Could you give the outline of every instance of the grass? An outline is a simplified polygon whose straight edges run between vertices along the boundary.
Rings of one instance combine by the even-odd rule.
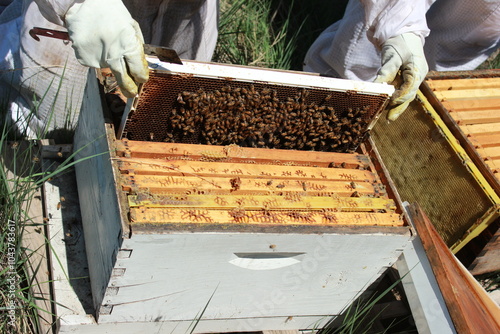
[[[331,24],[342,17],[347,1],[343,0],[332,3],[318,0],[304,1],[260,0],[221,0],[221,8],[219,30],[219,38],[213,59],[216,62],[291,70],[301,70],[303,60],[309,46],[322,31]]]
[[[293,43],[296,36],[287,34],[288,20],[284,21],[280,26],[276,27],[270,23],[277,14],[277,11],[273,10],[270,1],[262,0],[249,1],[245,0],[237,0],[232,3],[222,1],[219,31],[219,41],[214,56],[214,62],[227,63],[271,68],[286,69],[290,68],[291,58],[293,51]],[[289,10],[287,16],[292,15]]]
[[[14,162],[10,166],[10,171],[6,168],[0,168],[0,264],[2,269],[0,273],[1,305],[5,305],[0,318],[0,333],[32,333],[37,326],[38,317],[33,297],[28,291],[31,284],[30,276],[27,271],[27,261],[32,253],[23,247],[21,241],[25,228],[33,222],[27,213],[35,188],[32,184],[36,183],[37,173],[35,169],[35,164],[29,161],[32,152],[30,148],[22,150],[19,146],[19,142],[6,143],[3,131],[0,141],[0,152],[3,157],[10,152]]]
[[[28,230],[42,234],[46,224],[42,217],[31,217],[29,211],[36,193],[46,181],[66,171],[79,161],[72,160],[76,152],[66,159],[52,172],[41,172],[39,153],[40,147],[38,139],[26,140],[26,126],[20,121],[9,121],[8,108],[4,102],[0,106],[0,264],[0,311],[0,333],[27,334],[39,332],[41,317],[52,319],[51,309],[41,309],[39,305],[52,305],[53,300],[44,300],[46,303],[39,303],[40,299],[47,298],[34,293],[37,288],[37,275],[42,269],[40,257],[43,257],[38,249],[32,249],[31,243],[25,239]],[[36,134],[37,138],[50,138],[62,143],[71,143],[74,132],[73,127],[75,114],[69,111],[73,109],[71,105],[66,105],[67,110],[65,121],[61,128],[48,132],[44,129]],[[62,80],[57,84],[55,79],[50,85],[55,85],[58,93],[60,89]],[[45,245],[35,246],[42,248],[50,245],[48,239]],[[35,117],[36,109],[27,118]],[[49,117],[48,124],[52,123],[52,117]],[[8,99],[2,96],[3,101]],[[52,115],[54,106],[51,106]]]

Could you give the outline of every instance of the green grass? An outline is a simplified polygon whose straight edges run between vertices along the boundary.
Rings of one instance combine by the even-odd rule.
[[[327,27],[343,16],[347,0],[328,2],[317,0],[306,1],[262,0],[221,0],[221,6],[218,43],[212,60],[216,62],[291,70],[301,70],[304,57],[309,47],[319,34]]]
[[[76,152],[66,159],[52,172],[42,172],[39,155],[40,145],[39,139],[46,138],[53,139],[61,143],[71,143],[74,133],[73,125],[75,115],[69,111],[73,109],[71,105],[66,105],[67,112],[65,122],[62,127],[48,132],[44,130],[37,134],[38,138],[26,140],[26,132],[23,133],[24,126],[18,121],[11,121],[5,103],[0,103],[0,306],[0,333],[25,334],[38,333],[40,314],[45,318],[52,319],[51,309],[40,309],[37,305],[37,299],[46,298],[33,294],[37,284],[35,278],[40,270],[46,270],[41,268],[40,254],[47,255],[38,249],[30,249],[27,242],[23,242],[28,229],[43,233],[45,223],[42,217],[30,217],[29,211],[35,194],[47,180],[66,171],[79,161],[72,160]],[[50,245],[47,239],[45,245],[39,245],[40,249]],[[62,84],[53,82],[59,90]],[[54,301],[46,300],[46,305],[51,305]],[[34,117],[36,109],[28,117]]]
[[[29,161],[32,152],[30,148],[21,148],[18,142],[8,142],[4,140],[5,131],[0,139],[0,150],[1,156],[11,155],[13,163],[8,166],[2,165],[0,173],[0,264],[2,269],[0,273],[0,304],[5,305],[6,309],[2,309],[0,320],[0,333],[30,333],[34,331],[38,318],[33,297],[27,289],[31,284],[30,276],[27,271],[26,263],[30,256],[30,252],[22,247],[21,241],[25,228],[33,222],[27,214],[27,209],[30,204],[35,189],[33,185],[36,181],[37,175],[35,164]]]

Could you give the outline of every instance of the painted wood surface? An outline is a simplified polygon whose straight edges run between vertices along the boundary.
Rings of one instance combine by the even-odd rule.
[[[411,213],[418,235],[419,235],[437,281],[448,308],[451,318],[458,333],[500,333],[500,308],[484,290],[474,278],[452,254],[423,211],[417,206],[411,207]]]
[[[119,209],[112,167],[110,163],[110,147],[108,141],[101,99],[95,72],[90,70],[77,129],[74,140],[74,149],[77,153],[75,159],[80,161],[75,166],[81,210],[82,215],[94,305],[97,310],[100,306],[114,263],[117,252],[122,240],[122,235],[129,235],[123,231],[122,219]]]
[[[384,268],[394,262],[410,238],[409,234],[403,235],[375,234],[313,235],[287,234],[182,233],[159,235],[132,235],[131,239],[124,240],[104,302],[108,314],[100,314],[100,323],[129,321],[138,322],[155,319],[168,323],[174,321],[191,321],[208,304],[201,322],[222,319],[235,320],[241,324],[240,330],[252,330],[256,328],[251,324],[266,323],[264,319],[293,317],[295,328],[312,328],[311,316],[319,321],[339,312],[380,275]]]

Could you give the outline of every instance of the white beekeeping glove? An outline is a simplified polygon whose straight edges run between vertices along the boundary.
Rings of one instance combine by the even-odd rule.
[[[64,19],[77,58],[82,65],[98,68],[110,68],[114,75],[124,95],[128,97],[134,97],[137,93],[137,85],[147,81],[149,75],[148,66],[144,56],[143,37],[138,24],[133,19],[121,0],[87,0],[73,4],[64,17]]]
[[[394,121],[405,111],[409,104],[415,97],[419,87],[427,74],[428,68],[423,49],[423,44],[421,38],[415,34],[411,33],[405,33],[388,39],[382,46],[382,66],[374,82],[392,82],[396,77],[401,69],[402,84],[395,92],[391,98],[389,105],[388,119]]]

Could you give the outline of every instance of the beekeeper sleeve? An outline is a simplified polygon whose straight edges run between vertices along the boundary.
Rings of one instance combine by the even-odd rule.
[[[419,87],[428,71],[428,67],[423,48],[425,38],[429,33],[425,15],[432,2],[428,1],[387,1],[361,0],[365,10],[365,21],[368,28],[367,37],[381,52],[381,66],[376,77],[375,82],[393,82],[398,74],[400,74],[402,82],[397,88],[390,101],[388,119],[393,120],[397,119],[415,97]]]
[[[144,41],[138,24],[131,16],[121,0],[86,0],[82,1],[66,0],[35,0],[45,18],[52,22],[66,27],[68,31],[76,57],[81,64],[90,67],[111,69],[124,95],[130,97],[136,96],[138,84],[147,81],[149,72],[143,49]]]

